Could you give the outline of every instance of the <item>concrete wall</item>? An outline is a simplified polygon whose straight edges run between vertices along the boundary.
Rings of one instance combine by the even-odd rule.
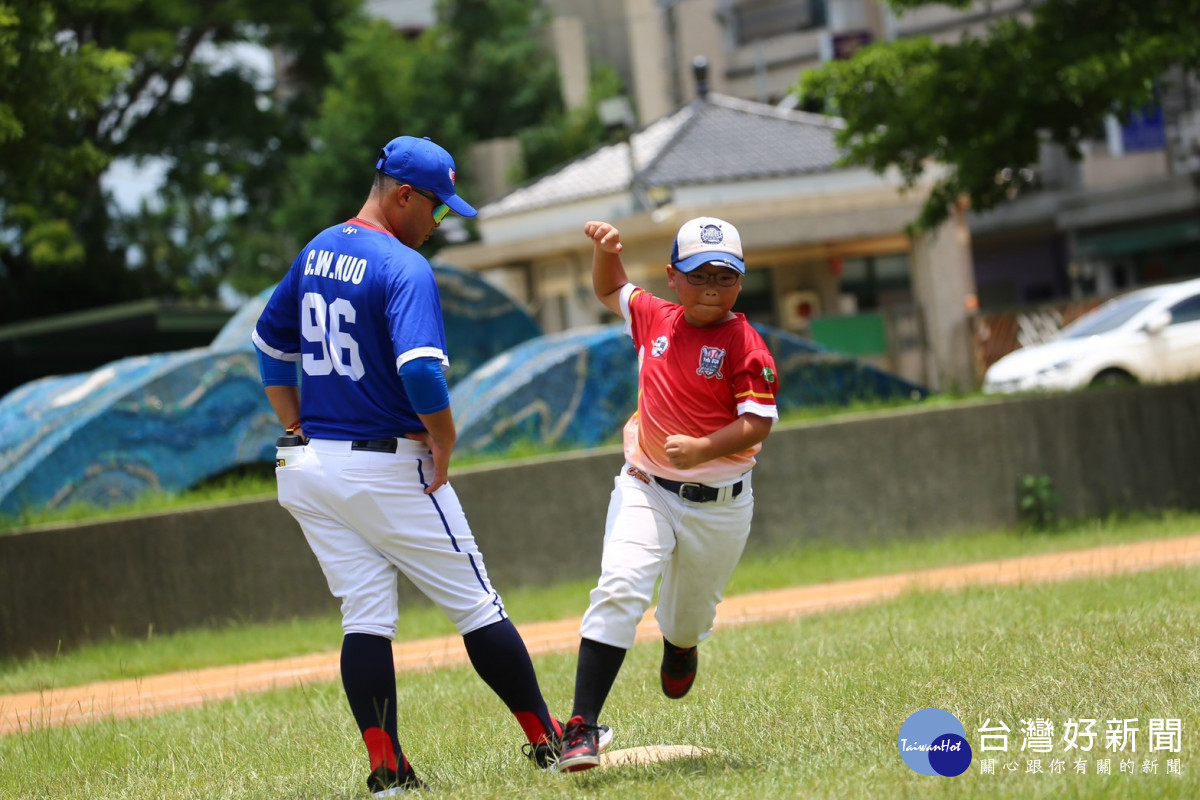
[[[949,409],[927,408],[781,427],[767,441],[754,477],[756,512],[750,550],[768,550],[810,540],[862,541],[1008,526],[1018,523],[1017,483],[1025,474],[1050,475],[1066,516],[1090,516],[1129,511],[1200,507],[1200,383],[985,402]],[[0,656],[48,652],[117,634],[137,637],[230,620],[266,620],[336,612],[336,606],[297,526],[272,497],[185,512],[0,535]],[[613,476],[623,460],[618,450],[608,449],[584,454],[455,471],[453,478],[498,589],[593,577],[598,573],[604,518]],[[406,583],[401,602],[425,602]]]

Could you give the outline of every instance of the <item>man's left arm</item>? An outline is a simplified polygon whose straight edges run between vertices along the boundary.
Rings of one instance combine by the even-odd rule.
[[[281,425],[286,429],[293,429],[303,437],[300,427],[300,398],[296,363],[271,356],[256,348],[261,377],[267,397]]]
[[[434,472],[424,492],[431,495],[448,482],[448,470],[457,435],[449,400],[448,385],[439,359],[424,356],[409,360],[400,368],[399,373],[413,408],[425,429],[422,433],[408,433],[406,437],[426,443],[433,456]]]

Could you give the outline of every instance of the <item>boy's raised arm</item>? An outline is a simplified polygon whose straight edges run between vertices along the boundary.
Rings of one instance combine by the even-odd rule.
[[[609,223],[598,221],[590,221],[585,224],[585,233],[594,243],[592,276],[593,288],[598,299],[608,308],[616,314],[620,315],[620,290],[629,282],[619,254],[622,248],[618,229]]]

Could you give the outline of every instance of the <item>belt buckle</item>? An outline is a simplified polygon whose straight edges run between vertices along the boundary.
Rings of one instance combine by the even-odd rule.
[[[679,496],[682,498],[691,502],[703,502],[703,485],[698,483],[690,482],[685,482],[680,484],[679,489]]]

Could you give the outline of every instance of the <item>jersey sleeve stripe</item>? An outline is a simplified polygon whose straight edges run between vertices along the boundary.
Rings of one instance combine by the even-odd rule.
[[[746,413],[749,413],[774,420],[778,420],[778,412],[776,406],[747,401],[737,405],[737,412],[739,416]]]
[[[408,362],[418,358],[433,358],[438,360],[444,369],[449,368],[449,361],[447,356],[441,349],[434,347],[420,347],[408,351],[402,354],[397,358],[396,365],[397,372]]]
[[[256,328],[252,333],[252,340],[255,346],[265,354],[279,360],[294,362],[301,359],[301,353],[287,353],[270,346],[261,338]]]
[[[739,400],[746,397],[752,397],[762,399],[768,399],[774,401],[775,397],[774,393],[764,393],[751,390],[736,395],[735,398]]]
[[[634,297],[645,291],[628,282],[621,290],[620,299],[620,305],[624,322],[623,333],[630,336],[633,336],[632,321],[632,314],[630,309],[630,305]]]

